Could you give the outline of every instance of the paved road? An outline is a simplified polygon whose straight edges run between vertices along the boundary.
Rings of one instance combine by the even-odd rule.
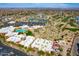
[[[2,44],[0,41],[0,56],[27,56],[27,54],[15,49]]]
[[[77,43],[79,43],[79,37],[75,39],[73,45],[71,53],[73,56],[78,56],[79,55],[77,50],[78,48],[77,47]]]

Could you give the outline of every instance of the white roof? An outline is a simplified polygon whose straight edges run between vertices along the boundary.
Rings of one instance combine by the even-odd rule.
[[[21,40],[21,38],[25,37],[24,35],[17,35],[13,36],[7,39],[7,41],[11,41],[16,43],[16,42],[22,41],[20,42],[19,44],[26,46],[24,47],[29,47],[31,43],[31,47],[33,48],[34,47],[40,49],[38,50],[49,51],[54,51],[54,49],[52,47],[52,41],[44,39],[38,38],[35,40],[35,37],[31,36],[27,36],[26,35],[26,39],[27,40],[21,41]]]
[[[22,34],[18,35],[15,35],[15,37],[21,38],[25,38],[26,36]]]
[[[11,26],[3,28],[0,29],[0,33],[6,33],[14,31],[15,27]]]
[[[30,40],[34,40],[36,38],[32,36],[27,36],[25,41]]]
[[[31,36],[27,36],[25,42],[24,40],[24,45],[25,47],[29,47],[29,45],[33,42],[35,38]]]
[[[11,41],[16,43],[17,42],[21,41],[21,39],[17,37],[13,37],[15,36],[8,38],[7,41]]]
[[[38,48],[40,50],[47,51],[51,51],[52,49],[52,42],[48,40],[42,39],[37,38],[31,46],[32,47]]]
[[[12,24],[16,22],[14,21],[11,21],[9,22],[8,23]]]
[[[24,41],[22,41],[18,44],[24,45],[25,44]]]
[[[35,25],[37,26],[34,26],[30,27],[35,29],[43,27],[44,26]]]
[[[10,36],[8,37],[13,36],[18,34],[18,32],[7,32],[9,33],[5,34],[5,36]]]
[[[19,26],[23,29],[28,28],[30,27],[28,25]]]
[[[35,29],[43,27],[44,26],[40,26],[38,25],[29,27],[28,25],[22,25],[24,26],[19,26],[23,29],[27,28],[30,29]]]

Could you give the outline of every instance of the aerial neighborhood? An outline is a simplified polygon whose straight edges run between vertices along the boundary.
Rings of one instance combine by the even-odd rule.
[[[79,11],[71,10],[66,10],[50,9],[0,9],[0,42],[4,43],[3,44],[13,48],[21,51],[25,53],[30,56],[69,56],[74,54],[74,52],[77,53],[74,50],[75,41],[74,40],[79,37],[79,20],[78,22],[79,17],[78,15]]]

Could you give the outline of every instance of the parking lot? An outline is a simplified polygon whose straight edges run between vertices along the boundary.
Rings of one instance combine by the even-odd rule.
[[[27,56],[27,54],[15,49],[4,45],[1,43],[0,44],[0,56]]]

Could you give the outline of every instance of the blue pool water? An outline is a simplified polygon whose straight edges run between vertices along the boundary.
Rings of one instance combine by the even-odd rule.
[[[21,29],[17,29],[16,32],[26,32],[28,30]]]

